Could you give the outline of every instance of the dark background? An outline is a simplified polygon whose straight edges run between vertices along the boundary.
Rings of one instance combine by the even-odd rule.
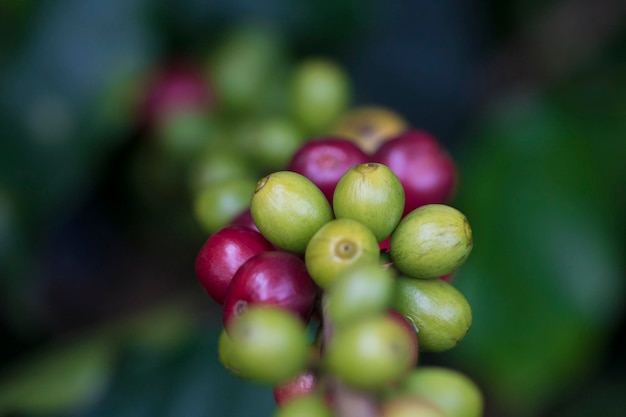
[[[475,234],[475,250],[454,281],[471,303],[475,320],[466,340],[450,352],[422,356],[422,363],[444,364],[467,372],[485,391],[488,416],[619,416],[626,405],[624,347],[619,337],[624,330],[624,221],[626,170],[626,5],[619,1],[428,1],[198,0],[159,1],[135,0],[7,0],[0,3],[0,369],[0,414],[10,416],[271,416],[274,406],[270,388],[234,378],[218,363],[216,345],[221,323],[218,306],[204,294],[193,273],[194,258],[207,234],[197,227],[185,198],[139,196],[129,166],[146,144],[127,102],[149,72],[173,57],[203,59],[225,30],[244,21],[263,21],[280,32],[294,61],[309,56],[328,56],[345,67],[353,85],[353,103],[383,105],[403,115],[412,125],[433,132],[458,160],[460,186],[452,204],[467,214]]]

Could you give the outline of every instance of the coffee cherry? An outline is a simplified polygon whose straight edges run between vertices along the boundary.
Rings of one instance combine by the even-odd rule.
[[[225,368],[235,375],[236,375],[245,379],[246,375],[242,374],[239,368],[237,361],[236,350],[234,344],[225,330],[226,329],[222,329],[218,341],[218,356],[219,360]]]
[[[362,150],[368,154],[372,154],[379,148],[381,144],[393,138],[408,129],[408,122],[398,114],[386,108],[373,106],[355,108],[348,111],[339,119],[331,130],[332,134],[348,138],[356,143]]]
[[[348,325],[366,316],[379,314],[387,309],[393,292],[393,277],[390,270],[381,268],[376,262],[366,264],[357,264],[339,273],[328,291],[327,304],[328,315],[334,325],[338,327]]]
[[[303,261],[295,255],[287,252],[279,251],[266,251],[253,256],[240,266],[234,275],[230,283],[224,299],[223,312],[223,321],[226,328],[251,305],[263,304],[282,308],[290,311],[301,319],[304,323],[308,322],[311,313],[313,309],[317,294],[317,289],[310,277]]]
[[[456,414],[447,414],[441,409],[427,399],[416,398],[408,396],[400,397],[387,401],[382,408],[382,417],[456,417]]]
[[[471,325],[472,319],[471,308],[465,296],[452,285],[441,279],[425,280],[401,276],[396,279],[392,304],[392,308],[409,318],[417,327],[420,350],[424,351],[439,352],[449,350],[458,344],[465,336]]]
[[[302,322],[290,312],[279,308],[258,305],[251,306],[242,314],[226,329],[232,343],[234,364],[244,377],[264,383],[273,384],[284,382],[294,377],[305,369],[309,356],[309,343],[306,329]]]
[[[250,207],[253,220],[263,235],[271,242],[283,249],[298,253],[304,253],[309,240],[322,226],[333,218],[331,206],[323,194],[309,179],[297,173],[288,171],[280,171],[268,175],[259,180],[251,200]]]
[[[398,380],[416,363],[411,363],[411,351],[413,344],[402,325],[387,315],[367,317],[334,333],[324,357],[326,368],[347,384],[356,388],[369,389],[380,389],[388,384]]]
[[[400,324],[403,328],[407,336],[411,341],[411,348],[409,356],[409,363],[417,364],[419,355],[419,341],[417,337],[417,329],[413,322],[408,319],[408,317],[391,308],[387,308],[387,315]]]
[[[406,275],[419,278],[434,278],[451,273],[463,264],[469,255],[473,246],[472,233],[468,220],[461,212],[447,205],[435,204],[420,207],[414,210],[402,219],[393,233],[390,242],[390,254],[396,268]]]
[[[379,251],[376,239],[371,230],[360,222],[350,219],[336,219],[328,222],[319,229],[310,240],[306,248],[305,255],[306,266],[312,279],[322,288],[327,289],[334,281],[340,272],[357,263],[378,264]]]
[[[291,120],[285,117],[267,117],[263,118],[259,118],[243,124],[242,128],[238,130],[235,138],[237,147],[240,151],[244,149],[246,153],[250,158],[252,163],[262,172],[270,172],[279,168],[282,168],[288,164],[292,156],[300,147],[304,141],[303,134],[295,123]]]
[[[349,218],[360,221],[372,230],[378,242],[381,242],[389,236],[400,220],[404,206],[404,194],[401,183],[393,172],[384,165],[376,163],[366,163],[352,167],[342,176],[337,185],[333,197],[333,208],[336,218]]]
[[[339,180],[352,166],[364,163],[368,161],[368,157],[356,144],[349,140],[337,137],[326,137],[308,141],[295,152],[288,166],[288,170],[302,174],[311,180],[325,195],[328,201],[332,203],[333,196],[335,188]]]
[[[299,63],[293,72],[289,86],[290,90],[289,98],[294,117],[304,129],[314,135],[327,131],[330,126],[349,105],[351,93],[349,79],[343,69],[335,63],[329,60],[320,58],[311,58]]]
[[[179,111],[171,114],[166,118],[158,120],[153,129],[153,135],[157,150],[162,154],[180,161],[188,161],[191,157],[204,149],[213,140],[218,129],[215,118],[205,111],[197,110]]]
[[[405,377],[398,391],[404,394],[427,399],[441,408],[447,415],[459,417],[481,417],[483,413],[483,398],[482,393],[475,382],[459,371],[447,368],[434,366],[424,366],[418,368]]]
[[[315,394],[310,394],[308,395],[294,398],[286,403],[275,412],[274,417],[334,417],[329,407],[327,406],[323,397]]]
[[[203,245],[196,258],[195,267],[196,276],[208,294],[219,304],[223,304],[228,287],[235,273],[243,263],[256,254],[274,249],[273,245],[258,232],[242,226],[227,226],[210,236]]]
[[[212,87],[199,69],[189,63],[181,62],[176,62],[166,65],[154,74],[140,108],[140,123],[147,127],[151,127],[160,120],[165,119],[177,112],[193,110],[206,110],[212,107],[215,101]]]
[[[247,227],[260,233],[257,227],[252,218],[251,213],[249,208],[246,208],[239,214],[232,219],[229,223],[229,225],[235,225]]]
[[[214,82],[219,110],[230,114],[242,114],[253,111],[260,105],[272,81],[284,64],[286,59],[281,36],[270,28],[261,25],[246,23],[232,28],[224,33],[217,46],[210,54],[206,68],[209,76]]]
[[[208,146],[192,159],[187,175],[189,188],[193,193],[197,193],[204,189],[209,187],[214,184],[225,181],[229,179],[242,177],[247,178],[253,178],[257,175],[250,165],[250,161],[240,152],[228,147],[222,147]]]
[[[294,378],[282,383],[278,384],[273,387],[273,393],[276,404],[280,407],[297,397],[305,396],[314,393],[317,385],[317,376],[311,371],[306,371],[301,373]]]
[[[373,155],[373,160],[386,165],[397,175],[405,191],[405,207],[403,216],[421,205],[445,203],[452,195],[456,186],[457,177],[455,164],[451,157],[435,138],[426,132],[419,130],[411,130],[393,138],[383,144]]]
[[[235,216],[248,207],[250,200],[250,196],[253,192],[255,187],[255,180],[245,177],[237,177],[224,180],[205,188],[198,193],[194,199],[194,213],[197,220],[205,231],[212,233],[227,225]]]

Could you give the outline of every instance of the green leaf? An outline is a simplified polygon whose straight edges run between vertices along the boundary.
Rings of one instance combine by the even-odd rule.
[[[246,417],[251,415],[270,416],[275,408],[271,387],[252,383],[235,376],[225,369],[219,361],[217,351],[217,344],[220,327],[216,326],[198,328],[196,335],[173,351],[154,350],[144,346],[134,345],[125,350],[109,390],[99,403],[82,413],[80,417],[132,417],[204,417],[209,416],[232,417]]]
[[[89,404],[104,390],[109,379],[113,352],[111,346],[106,339],[93,338],[70,343],[63,343],[29,356],[5,371],[0,379],[0,414],[9,412],[40,413],[50,414],[64,411],[68,409]]]
[[[577,385],[598,363],[623,301],[623,286],[615,211],[612,205],[610,182],[603,176],[611,170],[597,169],[604,162],[588,138],[577,131],[566,113],[540,97],[518,97],[513,101],[499,103],[477,135],[476,149],[461,162],[462,191],[455,205],[467,215],[474,233],[474,251],[455,279],[455,283],[468,299],[473,309],[474,321],[466,339],[451,354],[460,365],[472,369],[498,404],[512,415],[532,415],[555,396]]]

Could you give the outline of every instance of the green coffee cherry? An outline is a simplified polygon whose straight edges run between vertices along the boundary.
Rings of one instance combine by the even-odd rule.
[[[218,100],[219,110],[228,113],[242,114],[257,111],[262,104],[268,89],[275,77],[286,65],[285,47],[279,34],[268,27],[253,24],[245,23],[227,31],[218,43],[218,47],[213,50],[207,62],[207,75],[213,82]]]
[[[273,244],[283,249],[297,253],[304,253],[311,237],[325,224],[333,219],[332,209],[326,198],[316,185],[303,175],[288,171],[280,171],[268,175],[259,180],[250,203],[251,215],[260,232]]]
[[[456,370],[434,366],[424,366],[418,368],[405,377],[399,390],[403,394],[427,399],[435,404],[445,411],[447,416],[464,417],[481,417],[483,413],[483,395],[477,385],[467,376]]]
[[[217,183],[234,178],[255,178],[257,175],[250,165],[250,161],[240,152],[225,146],[216,148],[214,147],[208,147],[192,159],[187,176],[189,188],[194,194]]]
[[[290,400],[277,410],[273,417],[332,417],[333,415],[328,407],[325,403],[323,398],[319,395],[312,394],[310,395],[295,397]]]
[[[327,304],[327,312],[333,324],[338,327],[351,324],[364,317],[381,313],[388,308],[393,290],[393,275],[391,270],[385,269],[374,262],[373,264],[358,264],[340,272],[328,291]]]
[[[472,232],[466,217],[459,211],[449,206],[441,204],[432,204],[419,207],[406,215],[397,226],[390,239],[390,255],[396,268],[408,276],[419,278],[435,278],[452,272],[459,268],[469,256],[473,246]]]
[[[281,383],[294,377],[306,367],[309,356],[309,345],[307,332],[301,321],[293,314],[280,308],[264,306],[251,306],[239,316],[227,330],[231,345],[224,343],[224,361],[240,372],[241,376],[261,382],[272,384]]]
[[[396,227],[402,216],[405,202],[405,194],[399,179],[388,167],[382,164],[371,162],[357,165],[349,169],[340,179],[335,189],[333,197],[333,210],[337,218],[349,218],[359,221],[369,227],[373,232],[378,242],[381,242],[388,237]]]
[[[329,60],[318,58],[312,58],[302,62],[294,69],[289,86],[289,98],[294,117],[304,129],[314,135],[325,133],[335,121],[345,110],[348,106],[351,98],[350,83],[345,71],[335,63]]]
[[[412,365],[411,360],[411,352],[414,342],[400,323],[388,315],[383,315],[365,318],[334,333],[324,358],[327,369],[347,384],[356,388],[365,389],[381,389],[391,383],[400,379]]]
[[[408,396],[403,397],[398,397],[383,404],[382,413],[382,417],[456,417],[456,415],[448,415],[436,405],[426,399],[416,398]]]
[[[256,127],[256,131],[254,135],[248,138],[250,143],[244,144],[244,149],[249,149],[253,156],[254,161],[263,171],[272,170],[287,166],[293,155],[304,142],[304,135],[293,121],[287,118],[267,118],[259,122]]]
[[[213,233],[223,227],[236,216],[248,207],[251,195],[254,191],[255,185],[254,179],[247,177],[234,177],[209,185],[198,192],[194,199],[194,213],[197,220],[206,232]]]
[[[465,296],[449,283],[441,279],[425,280],[402,276],[396,279],[394,286],[394,293],[392,301],[392,307],[413,321],[417,328],[420,350],[438,352],[449,350],[458,344],[465,336],[471,325],[472,319],[471,308]]]
[[[305,255],[306,266],[312,279],[322,288],[328,288],[342,271],[357,263],[377,264],[379,257],[378,245],[375,237],[369,228],[357,221],[349,219],[336,219],[328,222],[321,227],[310,240],[306,248]]]
[[[203,111],[183,111],[175,113],[164,119],[160,120],[156,127],[155,140],[160,151],[169,156],[183,161],[187,160],[215,140],[219,130],[216,120],[209,116]]]
[[[245,377],[245,375],[242,375],[237,362],[236,350],[234,345],[232,341],[225,330],[226,329],[222,329],[218,341],[218,357],[223,366],[227,369],[232,373],[236,375],[241,377]]]

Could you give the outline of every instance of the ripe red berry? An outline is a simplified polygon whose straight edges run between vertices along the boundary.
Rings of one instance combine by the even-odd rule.
[[[141,119],[144,124],[151,125],[177,111],[210,108],[213,104],[214,99],[212,89],[207,80],[197,68],[187,63],[176,62],[163,67],[155,76],[145,95],[141,108]]]
[[[410,130],[382,144],[373,157],[374,161],[381,163],[387,166],[397,175],[405,191],[405,207],[403,215],[422,205],[437,203],[445,203],[451,196],[456,186],[457,177],[455,164],[451,157],[435,138],[428,133],[420,130]]]
[[[230,284],[224,301],[223,316],[224,327],[228,329],[230,323],[247,309],[248,305],[264,304],[282,308],[290,311],[301,318],[304,322],[308,322],[317,296],[317,288],[307,271],[304,261],[297,256],[288,252],[275,250],[261,253],[250,258],[236,272]]]
[[[238,225],[247,227],[259,232],[257,227],[252,218],[251,213],[249,208],[247,208],[229,222],[230,225]]]
[[[308,178],[319,188],[331,203],[336,185],[339,180],[348,169],[355,165],[367,162],[369,158],[354,142],[347,139],[336,137],[325,137],[307,142],[294,154],[287,169],[298,173]]]
[[[261,252],[273,250],[274,246],[262,236],[259,232],[243,226],[227,226],[210,236],[204,244],[196,258],[195,269],[197,278],[208,294],[217,302],[222,304],[231,280],[240,266],[251,257]]]

